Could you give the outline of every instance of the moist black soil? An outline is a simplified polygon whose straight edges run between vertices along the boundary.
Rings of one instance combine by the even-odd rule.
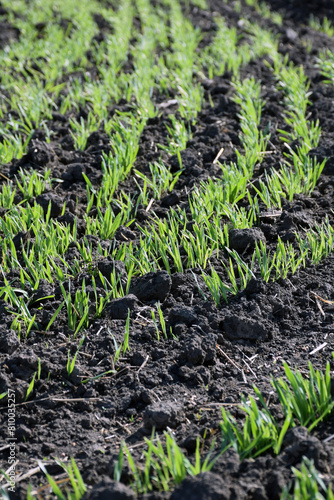
[[[251,394],[253,383],[260,389],[280,419],[279,409],[269,379],[283,375],[283,360],[306,374],[309,361],[323,371],[334,347],[334,299],[334,256],[330,255],[317,266],[309,264],[288,279],[266,283],[254,278],[244,291],[217,307],[212,300],[205,301],[198,288],[199,268],[169,275],[161,271],[133,279],[128,297],[109,302],[102,318],[94,321],[86,332],[86,339],[78,355],[74,371],[69,378],[66,371],[68,349],[74,357],[80,337],[70,342],[65,316],[60,316],[49,332],[44,331],[62,297],[59,285],[41,282],[35,298],[56,295],[52,300],[46,299],[42,312],[37,318],[40,328],[19,341],[16,333],[9,328],[13,319],[0,301],[0,394],[10,388],[16,393],[17,472],[29,476],[17,482],[16,493],[9,498],[25,498],[29,483],[42,499],[50,495],[44,475],[33,470],[43,458],[50,474],[61,479],[65,477],[53,457],[66,462],[73,456],[88,488],[85,498],[135,498],[129,487],[132,479],[128,467],[124,467],[121,483],[113,483],[113,473],[122,440],[126,442],[138,462],[154,427],[159,432],[171,430],[182,449],[192,461],[198,435],[204,455],[216,439],[215,451],[219,451],[221,410],[222,406],[242,421],[242,414],[237,407],[241,394]],[[309,229],[327,217],[333,225],[334,193],[334,87],[325,85],[315,66],[316,55],[322,47],[334,48],[333,40],[307,26],[309,15],[334,20],[334,2],[310,2],[269,0],[268,4],[283,15],[283,25],[279,27],[260,17],[249,7],[242,5],[242,15],[261,23],[280,35],[280,51],[297,64],[303,65],[310,82],[310,119],[319,119],[322,129],[319,147],[311,152],[320,159],[329,158],[312,196],[299,195],[291,202],[285,202],[282,211],[274,217],[263,215],[257,227],[248,232],[236,231],[231,240],[246,260],[251,256],[256,238],[265,239],[269,247],[276,245],[278,238],[293,242],[295,230]],[[241,461],[237,453],[231,449],[219,458],[211,472],[188,478],[179,486],[168,492],[147,494],[144,498],[185,499],[279,499],[282,488],[292,479],[291,466],[299,466],[303,456],[311,458],[327,482],[334,478],[333,440],[324,441],[334,433],[334,415],[310,434],[303,428],[295,428],[288,433],[279,456],[268,453],[255,459]],[[90,136],[85,152],[75,151],[68,121],[70,116],[55,114],[47,125],[54,133],[49,145],[42,130],[36,131],[25,156],[0,168],[5,177],[13,178],[20,168],[41,170],[51,168],[51,176],[65,181],[54,190],[40,195],[36,200],[46,210],[50,200],[52,204],[51,217],[70,225],[77,219],[81,238],[85,235],[86,189],[83,172],[97,187],[101,181],[101,154],[110,151],[109,137],[99,130]],[[231,73],[201,82],[205,93],[204,106],[193,128],[193,138],[181,154],[184,170],[172,194],[153,204],[152,209],[161,218],[178,205],[188,209],[188,191],[201,181],[218,174],[214,160],[221,147],[225,148],[220,161],[235,161],[235,149],[240,149],[238,110],[232,99]],[[272,152],[256,172],[256,177],[283,159],[284,147],[275,130],[284,127],[282,97],[275,89],[272,75],[264,61],[256,60],[242,69],[242,76],[253,76],[261,80],[265,105],[262,121],[265,127],[270,123]],[[148,174],[148,164],[163,155],[166,164],[178,169],[178,159],[163,153],[156,145],[166,143],[166,126],[169,122],[168,114],[176,110],[169,106],[172,96],[159,96],[160,115],[148,122],[142,135],[135,168]],[[94,267],[107,276],[114,267],[126,279],[124,266],[107,257],[102,260],[97,253],[98,242],[106,249],[129,239],[138,245],[140,235],[135,223],[144,224],[150,214],[140,209],[136,221],[128,228],[120,229],[111,242],[90,237],[94,254]],[[215,33],[215,11],[225,16],[229,24],[242,30],[241,15],[234,11],[232,3],[209,0],[207,11],[188,7],[187,16],[204,31],[207,40]],[[158,341],[149,310],[158,300],[161,304],[168,330],[172,327],[174,337]],[[2,469],[7,470],[7,401],[4,397],[0,411]],[[119,345],[123,341],[128,308],[131,312],[129,349],[114,366],[115,346],[112,335]],[[0,48],[20,34],[4,21],[0,21]],[[83,262],[82,271],[72,284],[74,291],[92,276]],[[24,401],[29,384],[41,360],[41,373],[28,400]],[[18,251],[32,236],[21,232],[13,239]],[[136,185],[131,177],[121,187],[127,193],[136,193]],[[74,244],[64,256],[68,262],[78,257]],[[111,116],[116,109],[125,110],[128,104],[121,102],[109,110]],[[12,271],[6,278],[19,281],[19,273]],[[107,27],[100,18],[101,40]],[[65,215],[61,215],[64,200],[67,204]],[[321,303],[314,294],[330,301]]]

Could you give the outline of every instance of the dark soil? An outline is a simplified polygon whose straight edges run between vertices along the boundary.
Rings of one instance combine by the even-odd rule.
[[[11,388],[16,393],[17,472],[22,475],[31,471],[45,458],[49,474],[63,479],[62,470],[54,461],[54,457],[66,461],[73,456],[89,489],[85,498],[131,499],[135,496],[128,487],[131,482],[129,471],[125,465],[121,485],[113,482],[113,470],[123,440],[132,448],[135,459],[139,461],[145,446],[144,437],[151,437],[152,427],[160,431],[171,429],[179,445],[193,460],[197,435],[201,438],[204,455],[215,438],[217,452],[220,447],[221,405],[239,418],[243,415],[237,408],[241,394],[250,394],[254,383],[278,412],[270,383],[271,376],[281,376],[283,359],[306,374],[309,360],[318,369],[324,370],[334,348],[334,305],[317,301],[314,293],[330,301],[334,301],[334,258],[333,254],[316,266],[309,265],[284,281],[266,283],[253,279],[242,293],[217,308],[212,300],[204,301],[194,277],[199,269],[170,275],[162,271],[133,279],[128,297],[110,302],[103,317],[90,326],[72,374],[68,379],[66,368],[68,349],[74,357],[80,336],[70,343],[64,315],[48,333],[42,333],[61,299],[60,286],[41,282],[35,300],[55,293],[55,298],[46,302],[38,319],[40,331],[33,330],[20,342],[10,326],[13,319],[0,301],[0,394]],[[280,48],[294,63],[303,65],[311,83],[310,119],[319,119],[322,127],[320,145],[312,154],[329,160],[311,197],[301,195],[283,206],[282,213],[276,217],[262,217],[259,227],[247,234],[235,233],[235,247],[247,259],[251,255],[253,238],[265,238],[269,247],[276,244],[279,235],[284,241],[293,241],[294,231],[309,228],[327,216],[333,225],[334,195],[334,86],[325,86],[315,68],[315,57],[322,47],[334,48],[334,41],[306,26],[309,14],[334,20],[334,3],[329,1],[317,2],[269,0],[269,5],[283,14],[283,27],[277,27],[244,5],[241,14],[259,22],[280,34]],[[230,450],[220,457],[211,472],[187,479],[173,491],[148,495],[144,498],[187,499],[279,499],[281,490],[292,478],[291,467],[300,464],[302,457],[312,458],[327,482],[334,478],[333,441],[324,442],[334,431],[334,415],[310,434],[303,428],[295,428],[287,434],[281,453],[276,457],[269,453],[253,460],[240,461],[236,452]],[[101,153],[111,151],[107,136],[99,131],[92,134],[84,152],[74,150],[67,116],[55,115],[47,125],[54,133],[51,144],[47,144],[43,131],[37,130],[24,157],[0,168],[4,175],[12,179],[20,167],[37,169],[52,168],[52,176],[66,181],[54,190],[39,196],[36,201],[46,210],[51,199],[53,218],[71,225],[77,217],[81,237],[85,235],[86,189],[82,172],[97,186],[101,181]],[[218,171],[213,161],[221,147],[226,147],[220,161],[235,161],[235,148],[240,148],[237,110],[232,101],[231,74],[202,82],[205,92],[205,104],[193,129],[193,138],[181,154],[184,171],[172,195],[154,203],[152,210],[161,217],[166,216],[170,208],[180,205],[187,209],[189,189]],[[283,158],[283,146],[275,130],[284,127],[282,97],[273,88],[273,77],[263,61],[256,60],[242,70],[242,76],[252,75],[261,80],[266,105],[261,123],[270,125],[273,152],[256,173],[257,177]],[[156,144],[166,144],[165,128],[171,108],[162,106],[160,115],[148,123],[142,135],[135,168],[146,173],[148,164],[162,155]],[[209,36],[214,27],[214,14],[217,10],[234,26],[241,17],[233,11],[233,1],[226,5],[220,0],[207,0],[210,7],[205,13],[194,7],[187,13],[195,25],[207,24]],[[161,301],[168,328],[172,326],[175,338],[157,340],[155,329],[150,322],[150,306]],[[123,341],[128,307],[131,311],[129,351],[121,357],[114,372],[86,383],[82,382],[113,369],[115,348],[111,333],[119,344]],[[40,486],[47,482],[41,473],[33,473],[17,483],[16,493],[9,498],[24,498],[30,482],[44,499],[51,493]],[[5,438],[0,448],[4,461],[0,468],[7,469],[7,401],[5,397],[0,408],[0,433]],[[138,244],[139,233],[134,222],[131,228],[118,231],[113,241],[100,242],[107,249],[129,237]],[[102,260],[96,253],[94,266],[107,276],[114,267],[125,277],[124,267],[108,257]],[[20,35],[5,21],[0,21],[0,48]],[[23,402],[29,385],[41,359],[41,374],[28,401]],[[91,277],[83,262],[82,272],[73,283],[74,290]],[[28,233],[18,233],[14,241],[18,249],[31,237]],[[131,177],[121,188],[128,193],[135,193],[136,187]],[[75,245],[66,252],[65,259],[70,261],[77,257]],[[140,209],[136,221],[145,224],[146,212]],[[177,158],[164,156],[166,162],[177,167]],[[65,216],[60,216],[64,200],[68,202]],[[13,271],[8,278],[19,281],[19,274]],[[311,51],[305,49],[305,39],[313,43]],[[167,102],[171,96],[159,96],[156,101]],[[100,241],[91,237],[94,251]],[[313,350],[322,344],[326,345],[312,355]],[[118,108],[124,110],[127,105],[120,103]]]

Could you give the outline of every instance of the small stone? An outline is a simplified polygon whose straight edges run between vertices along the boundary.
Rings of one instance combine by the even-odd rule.
[[[298,37],[298,33],[294,30],[291,28],[287,28],[285,33],[288,40],[292,42],[296,40]]]

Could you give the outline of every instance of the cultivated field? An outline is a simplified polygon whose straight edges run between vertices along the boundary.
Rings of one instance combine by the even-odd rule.
[[[66,499],[277,500],[334,499],[334,414],[333,410],[334,292],[334,0],[0,0],[0,436],[0,494],[6,499]]]

